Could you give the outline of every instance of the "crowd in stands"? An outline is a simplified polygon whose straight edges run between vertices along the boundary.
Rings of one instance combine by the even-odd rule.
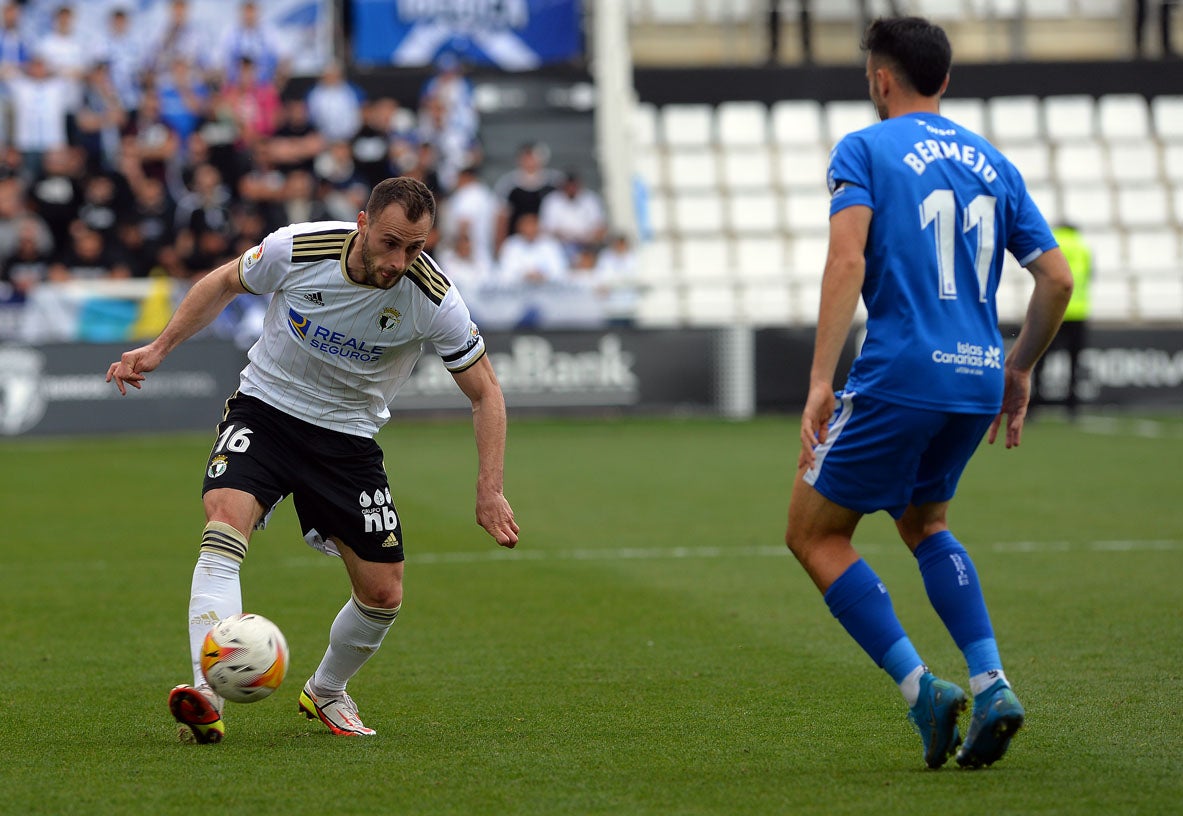
[[[189,282],[259,242],[268,232],[289,223],[323,219],[355,220],[375,182],[395,174],[418,177],[436,193],[441,211],[429,250],[462,289],[573,284],[602,294],[608,317],[626,320],[636,261],[626,239],[610,235],[602,201],[574,172],[560,173],[548,166],[546,145],[523,144],[514,170],[492,183],[482,177],[479,117],[464,67],[452,57],[441,57],[414,110],[392,98],[368,96],[350,82],[341,64],[328,65],[306,93],[292,92],[287,58],[251,0],[238,4],[234,31],[217,45],[189,19],[186,0],[169,0],[166,24],[153,38],[138,34],[130,7],[114,7],[104,31],[76,31],[74,7],[58,6],[49,31],[33,36],[21,20],[23,6],[8,0],[0,21],[0,302],[19,303],[45,283],[83,279],[165,277]]]

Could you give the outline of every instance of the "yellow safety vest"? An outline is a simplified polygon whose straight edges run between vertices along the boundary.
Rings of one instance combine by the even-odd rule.
[[[1073,276],[1074,289],[1063,320],[1077,322],[1086,320],[1090,312],[1090,304],[1089,287],[1092,269],[1092,254],[1077,230],[1065,227],[1058,227],[1053,230],[1053,234],[1066,258]]]

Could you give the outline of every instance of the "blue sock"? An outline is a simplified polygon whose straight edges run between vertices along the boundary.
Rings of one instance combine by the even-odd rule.
[[[930,602],[966,659],[971,679],[994,672],[1001,676],[1002,666],[994,634],[976,570],[966,550],[949,531],[942,531],[923,540],[914,551]]]
[[[886,588],[866,562],[861,559],[846,570],[825,592],[824,599],[834,616],[877,665],[886,670],[898,684],[923,663],[899,622]]]

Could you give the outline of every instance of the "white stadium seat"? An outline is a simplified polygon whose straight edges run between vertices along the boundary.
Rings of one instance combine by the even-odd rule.
[[[649,189],[645,205],[645,213],[652,236],[656,238],[666,236],[672,229],[672,217],[669,197],[661,190]]]
[[[1165,186],[1157,184],[1152,184],[1128,187],[1119,187],[1116,191],[1116,218],[1119,225],[1125,227],[1154,227],[1165,226],[1171,223],[1170,203]]]
[[[1092,320],[1125,322],[1134,317],[1131,279],[1124,277],[1109,278],[1099,275],[1090,285],[1090,316]]]
[[[717,131],[717,141],[724,146],[762,146],[768,143],[768,108],[764,103],[752,101],[726,101],[719,104],[716,113]]]
[[[1098,122],[1100,135],[1107,140],[1138,139],[1147,139],[1150,135],[1150,122],[1149,107],[1145,97],[1137,94],[1108,94],[1101,97],[1098,102]]]
[[[791,234],[812,233],[820,233],[824,234],[828,233],[830,196],[827,190],[801,190],[788,192],[784,197],[784,222],[786,230]]]
[[[672,227],[680,236],[687,237],[721,234],[724,223],[723,200],[717,193],[689,193],[675,197],[672,203]]]
[[[755,326],[770,326],[787,325],[793,321],[793,302],[790,284],[780,281],[761,281],[742,284],[738,293],[740,317],[746,322]]]
[[[1062,220],[1062,212],[1060,204],[1060,196],[1058,188],[1054,185],[1048,183],[1028,184],[1028,192],[1034,202],[1049,223],[1053,225]]]
[[[1163,152],[1163,171],[1166,179],[1176,185],[1183,184],[1183,142],[1165,144]]]
[[[738,312],[735,288],[730,282],[710,281],[692,283],[685,292],[683,305],[686,324],[693,326],[722,326],[736,324]]]
[[[1114,229],[1106,228],[1095,228],[1082,231],[1082,235],[1092,254],[1092,265],[1099,277],[1125,277],[1125,256],[1122,233]]]
[[[670,241],[663,239],[655,239],[642,243],[639,250],[639,276],[644,283],[668,283],[674,279],[676,263],[674,244]]]
[[[660,107],[661,133],[663,143],[670,146],[691,147],[705,147],[713,143],[714,108],[710,104],[687,103],[671,103]]]
[[[1041,126],[1041,107],[1039,99],[1034,96],[1011,96],[1007,97],[993,97],[987,101],[987,118],[989,130],[988,136],[992,141],[1003,142],[1035,141],[1043,136]]]
[[[987,125],[985,101],[979,98],[958,98],[942,98],[940,105],[940,111],[942,115],[972,132],[982,135],[986,135]]]
[[[821,104],[813,100],[781,100],[772,105],[770,114],[773,141],[778,145],[815,145],[825,142],[825,136]]]
[[[737,235],[773,235],[780,229],[781,223],[778,198],[773,192],[767,190],[760,192],[738,193],[729,198],[726,205],[727,219],[727,226],[731,233]]]
[[[679,242],[679,277],[686,281],[709,280],[724,280],[729,277],[732,266],[731,248],[728,240],[720,235],[710,237],[687,237]]]
[[[1112,194],[1109,187],[1101,184],[1086,184],[1082,185],[1066,185],[1061,188],[1060,205],[1062,219],[1081,228],[1108,228],[1114,226],[1114,208]]]
[[[685,191],[714,190],[719,187],[719,173],[718,160],[713,150],[700,148],[670,149],[666,157],[666,179],[668,188],[676,193]]]
[[[1040,142],[1020,142],[1013,144],[1001,143],[996,146],[1020,172],[1027,184],[1036,184],[1046,182],[1051,178],[1051,166],[1050,151],[1046,143]]]
[[[1183,141],[1183,95],[1156,96],[1151,102],[1151,108],[1155,134],[1163,141]]]
[[[1127,264],[1129,272],[1132,276],[1140,278],[1160,276],[1164,273],[1178,274],[1179,241],[1176,232],[1171,228],[1162,228],[1130,230],[1127,235]]]
[[[723,150],[722,159],[721,183],[726,190],[754,190],[769,189],[774,176],[772,159],[769,149],[762,144]]]
[[[1094,97],[1084,94],[1052,96],[1043,99],[1043,124],[1046,135],[1052,142],[1058,142],[1082,139],[1093,139],[1097,135],[1096,118],[1096,103]]]
[[[793,279],[819,285],[824,270],[828,251],[828,236],[822,236],[812,235],[795,238],[791,243],[788,267],[789,274]]]
[[[826,132],[831,146],[840,141],[842,137],[851,132],[857,131],[876,123],[878,119],[874,106],[869,100],[840,100],[827,103],[825,109]]]
[[[826,188],[829,153],[819,142],[812,145],[780,150],[777,163],[776,181],[783,189],[805,188],[819,190]]]
[[[735,243],[735,274],[742,280],[787,280],[784,243],[779,236],[740,236]]]
[[[1157,145],[1152,140],[1132,140],[1111,143],[1107,150],[1107,168],[1109,176],[1115,184],[1123,184],[1157,182],[1162,178],[1162,171],[1160,167]]]
[[[633,170],[644,182],[649,189],[666,189],[666,183],[662,155],[654,149],[639,149],[633,153]]]
[[[1106,180],[1106,164],[1103,148],[1098,141],[1080,141],[1061,144],[1055,148],[1053,162],[1055,178],[1062,184],[1073,183],[1100,183]]]
[[[639,326],[644,327],[662,328],[679,326],[683,319],[680,291],[672,285],[647,288],[641,293],[636,312],[636,319]]]
[[[1136,312],[1141,319],[1149,321],[1169,321],[1175,324],[1183,320],[1183,277],[1177,276],[1173,278],[1141,279],[1136,282]]]

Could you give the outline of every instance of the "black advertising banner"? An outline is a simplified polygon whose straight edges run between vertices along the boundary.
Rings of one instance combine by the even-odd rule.
[[[245,363],[245,353],[226,341],[191,341],[177,348],[158,371],[152,373],[142,389],[122,397],[113,384],[104,382],[107,369],[129,347],[125,344],[59,344],[39,346],[0,345],[0,436],[70,434],[133,433],[207,428],[211,433],[220,420],[223,404],[238,386],[238,373]]]

